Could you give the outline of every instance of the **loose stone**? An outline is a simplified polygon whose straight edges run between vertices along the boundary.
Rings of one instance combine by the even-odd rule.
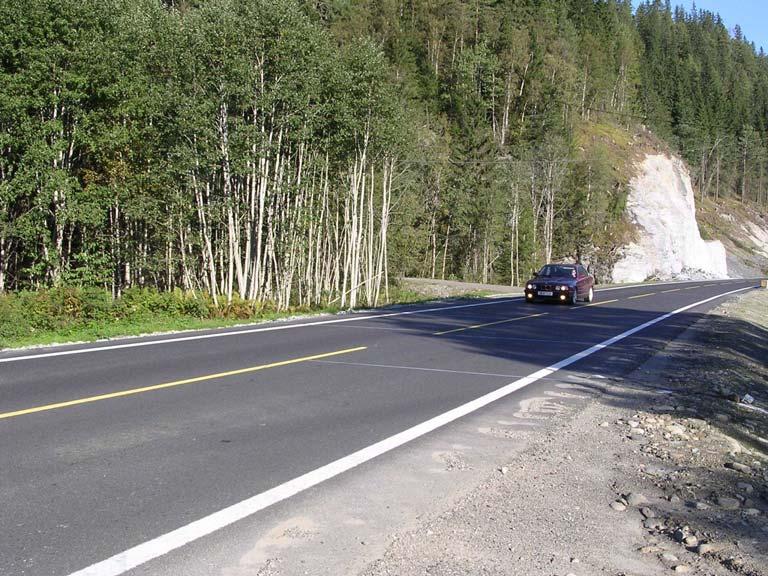
[[[645,496],[639,493],[631,493],[627,495],[626,500],[629,506],[635,507],[644,504],[649,503]]]
[[[640,511],[642,515],[646,518],[654,518],[656,517],[656,513],[651,509],[647,507],[643,507]]]
[[[649,530],[656,531],[660,531],[664,529],[665,525],[664,521],[659,519],[646,519],[643,523],[644,527]]]
[[[740,507],[740,503],[738,499],[730,497],[721,496],[717,498],[717,504],[722,508],[728,510],[735,510]]]
[[[670,434],[679,435],[685,435],[686,431],[684,427],[678,424],[667,425],[666,429]]]
[[[688,547],[696,547],[698,544],[698,538],[695,536],[691,535],[684,538],[683,543]]]
[[[751,468],[749,466],[736,462],[729,462],[725,464],[725,467],[745,474],[749,474],[751,472]]]

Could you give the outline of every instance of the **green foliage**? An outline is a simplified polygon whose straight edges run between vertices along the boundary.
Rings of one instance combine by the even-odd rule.
[[[0,294],[0,348],[10,343],[41,341],[49,337],[69,339],[70,335],[82,334],[87,338],[92,337],[92,330],[111,325],[122,327],[123,333],[132,333],[131,326],[155,326],[159,329],[171,329],[180,322],[199,321],[214,321],[251,320],[267,318],[276,312],[275,306],[269,303],[254,303],[235,298],[231,303],[215,305],[209,294],[176,290],[164,292],[151,288],[132,288],[125,291],[120,299],[113,299],[108,291],[97,288],[58,287],[44,290]],[[302,312],[300,308],[291,312]],[[121,333],[119,328],[114,335]]]
[[[356,200],[348,191],[356,179],[380,187],[386,164],[394,169],[391,214],[381,214],[381,195],[366,206],[372,238],[389,215],[388,258],[391,274],[442,276],[492,282],[516,282],[544,258],[580,258],[608,271],[627,232],[623,217],[633,135],[646,123],[689,160],[700,196],[729,197],[768,206],[768,58],[739,35],[732,39],[718,15],[698,10],[689,13],[658,0],[641,3],[634,15],[630,0],[446,0],[417,2],[366,0],[204,0],[177,4],[155,0],[32,0],[0,3],[0,290],[32,291],[51,286],[38,303],[29,292],[18,295],[31,309],[19,326],[66,325],[65,315],[107,314],[111,319],[154,314],[199,318],[242,317],[296,304],[337,302],[342,267],[353,249],[343,233]],[[109,289],[116,302],[103,309],[71,295],[87,288]],[[249,288],[232,280],[259,257],[259,277]],[[328,267],[305,274],[296,256],[314,252]],[[245,302],[246,294],[258,295],[265,303]],[[10,318],[18,304],[4,302]],[[309,285],[323,277],[321,289]]]

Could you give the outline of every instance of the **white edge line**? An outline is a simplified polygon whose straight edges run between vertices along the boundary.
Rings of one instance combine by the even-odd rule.
[[[208,334],[163,339],[78,349],[10,357],[0,358],[0,364],[28,360],[73,355],[158,345],[207,339],[229,337],[248,334],[317,326],[399,316],[436,312],[441,311],[501,304],[514,300],[510,299],[460,305],[411,310],[370,315],[341,318],[329,320],[272,326]]]
[[[210,534],[356,467],[488,405],[560,370],[580,360],[604,349],[642,330],[695,307],[732,294],[754,288],[750,286],[721,294],[683,307],[642,324],[569,357],[451,410],[282,484],[235,504],[71,574],[69,576],[119,576],[136,567]]]

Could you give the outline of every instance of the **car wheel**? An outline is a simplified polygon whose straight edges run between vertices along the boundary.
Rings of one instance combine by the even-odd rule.
[[[587,297],[585,299],[586,302],[593,302],[594,298],[594,292],[593,287],[590,287]]]

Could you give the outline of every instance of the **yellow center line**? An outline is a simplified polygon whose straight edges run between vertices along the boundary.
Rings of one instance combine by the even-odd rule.
[[[164,383],[110,393],[24,409],[11,412],[0,413],[0,420],[40,412],[47,411],[116,398],[128,396],[221,378],[238,375],[310,361],[365,350],[366,346],[347,349],[287,360],[245,368]]]
[[[653,293],[649,293],[633,296],[632,296],[627,299],[635,299],[647,297],[656,294],[656,292],[651,292]]]
[[[614,299],[610,300],[603,300],[596,302],[575,307],[570,308],[570,310],[577,310],[589,307],[602,305],[612,303],[618,302],[618,299]]]
[[[662,291],[661,293],[669,293],[679,291],[683,289],[681,288],[674,288],[676,289],[671,289]]]
[[[519,317],[486,323],[462,327],[445,331],[437,332],[433,333],[433,335],[444,335],[468,330],[475,329],[512,322],[525,319],[547,315],[549,313],[540,313],[521,317]]]

